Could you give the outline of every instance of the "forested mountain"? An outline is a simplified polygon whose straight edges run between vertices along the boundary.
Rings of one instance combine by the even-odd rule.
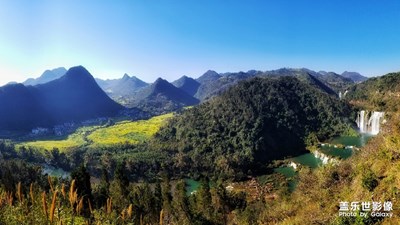
[[[319,74],[315,75],[316,77],[330,87],[337,93],[341,92],[343,93],[344,92],[350,87],[354,85],[354,81],[352,79],[344,77],[340,75],[333,72],[328,72],[325,74]]]
[[[195,93],[195,97],[203,101],[209,98],[220,94],[226,90],[228,88],[238,83],[239,81],[252,77],[253,75],[245,73],[246,72],[231,73],[227,73],[222,76],[221,75],[217,76],[214,71],[209,71],[199,78],[198,77],[198,81],[202,83],[201,84],[196,94]]]
[[[357,83],[362,82],[368,79],[368,78],[364,76],[357,72],[350,72],[346,71],[341,74],[341,76],[342,76],[346,78],[348,78],[352,80]]]
[[[43,84],[54,80],[59,78],[64,75],[67,71],[64,67],[60,67],[60,68],[53,69],[51,70],[47,70],[38,78],[30,78],[23,82],[24,85],[30,85],[35,86],[33,85]]]
[[[198,90],[200,83],[195,80],[192,78],[186,76],[182,76],[182,77],[172,83],[173,85],[189,94],[189,95],[194,96]]]
[[[332,96],[337,96],[337,92],[336,92],[329,86],[325,83],[319,79],[317,77],[314,73],[314,76],[312,73],[306,72],[302,71],[304,72],[297,73],[296,75],[290,75],[296,77],[300,80]],[[285,76],[284,74],[283,76]]]
[[[197,79],[201,84],[195,96],[202,101],[219,94],[226,90],[229,87],[235,85],[239,81],[254,77],[270,77],[293,76],[308,82],[312,85],[318,87],[329,94],[338,96],[339,91],[343,93],[351,86],[355,84],[351,79],[343,77],[342,76],[332,72],[317,72],[304,68],[299,69],[285,68],[267,71],[261,71],[251,70],[247,72],[227,73],[219,74],[214,71],[208,71],[203,75]]]
[[[72,121],[88,119],[104,116],[112,116],[124,108],[113,101],[102,91],[88,71],[81,66],[70,68],[67,73],[60,78],[47,83],[27,87],[20,84],[12,85],[8,85],[0,88],[0,130],[24,130],[33,128],[37,126],[51,126],[60,123]]]
[[[254,78],[248,81],[241,82],[220,95],[196,107],[184,111],[182,115],[178,116],[159,132],[157,139],[171,151],[177,150],[176,159],[178,170],[193,170],[213,172],[225,176],[235,176],[239,177],[262,169],[266,163],[272,160],[299,154],[305,150],[306,142],[312,142],[318,139],[323,140],[334,135],[338,135],[349,128],[346,118],[350,110],[344,103],[316,88],[294,77],[278,77],[276,78]]]
[[[21,130],[30,129],[41,124],[47,124],[47,120],[48,116],[44,109],[40,103],[38,96],[37,90],[32,86],[27,87],[21,84],[12,84],[0,87],[0,130]]]
[[[367,109],[383,111],[396,111],[400,110],[400,106],[398,103],[398,99],[400,96],[400,73],[399,72],[395,73],[390,73],[380,77],[374,77],[369,79],[350,88],[346,97],[351,103],[362,108]]]
[[[198,78],[195,80],[200,83],[200,85],[194,97],[201,100],[202,101],[204,100],[217,90],[219,87],[219,85],[215,85],[215,81],[216,83],[222,76],[216,72],[212,70],[208,70],[208,71]]]
[[[267,71],[260,74],[262,76],[312,76],[318,79],[318,82],[316,79],[312,79],[314,84],[318,83],[318,87],[319,86],[328,93],[331,94],[333,90],[337,96],[340,91],[343,92],[348,88],[354,84],[354,83],[351,79],[345,78],[335,73],[331,72],[323,72],[325,71],[316,72],[305,68],[297,69],[287,68],[283,68],[277,70]]]
[[[147,87],[143,88],[139,91],[129,100],[130,104],[128,105],[136,107],[152,114],[160,114],[164,112],[168,112],[177,110],[183,107],[198,104],[199,100],[193,97],[184,91],[176,87],[167,81],[159,77],[154,83]]]
[[[59,122],[71,120],[80,120],[103,116],[111,116],[123,108],[123,107],[116,103],[105,94],[103,90],[99,87],[91,74],[82,66],[78,66],[69,69],[67,73],[61,78],[48,83],[37,86],[41,98],[40,100],[46,110],[50,115],[54,115],[54,121],[58,123]]]

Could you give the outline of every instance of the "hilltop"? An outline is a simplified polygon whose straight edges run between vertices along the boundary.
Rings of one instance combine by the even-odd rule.
[[[111,100],[99,87],[90,73],[82,66],[78,66],[68,70],[66,74],[57,79],[47,83],[34,86],[25,86],[21,84],[7,85],[0,88],[0,122],[0,126],[2,130],[28,130],[40,126],[47,127],[66,122],[77,121],[99,117],[115,116],[123,107]]]

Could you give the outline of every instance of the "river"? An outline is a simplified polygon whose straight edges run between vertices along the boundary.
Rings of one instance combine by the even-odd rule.
[[[368,141],[373,135],[365,134],[359,134],[361,135],[356,137],[350,136],[343,136],[334,138],[326,143],[320,144],[319,151],[324,154],[330,157],[336,157],[342,159],[346,159],[350,157],[356,149],[360,148],[366,145]],[[317,158],[314,154],[310,153],[305,153],[305,154],[295,157],[289,159],[289,161],[296,163],[298,165],[305,166],[309,167],[313,169],[323,164],[321,159]],[[282,166],[274,169],[275,172],[284,175],[288,180],[289,190],[294,190],[296,185],[296,178],[295,180],[296,171],[293,166]]]

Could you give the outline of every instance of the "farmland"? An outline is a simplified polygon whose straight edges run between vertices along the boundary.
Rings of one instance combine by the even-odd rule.
[[[62,151],[67,151],[70,149],[78,148],[83,146],[94,147],[110,146],[116,144],[121,144],[125,143],[134,144],[140,143],[146,140],[155,134],[166,121],[174,115],[170,113],[150,118],[149,120],[129,121],[122,121],[113,125],[101,126],[87,126],[79,128],[73,133],[60,140],[55,140],[54,137],[49,137],[48,140],[36,140],[19,143],[16,147],[30,147],[43,150],[50,150],[57,148]]]
[[[142,142],[146,140],[152,136],[157,132],[167,119],[171,118],[173,114],[172,113],[154,117],[148,120],[142,120],[133,122],[127,121],[123,121],[116,124],[112,126],[105,128],[98,129],[91,133],[91,134],[86,137],[93,147],[106,146],[123,143],[136,144]]]

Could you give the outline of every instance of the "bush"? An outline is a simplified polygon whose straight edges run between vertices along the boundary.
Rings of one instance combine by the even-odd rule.
[[[374,171],[369,170],[368,172],[363,175],[362,180],[362,186],[366,189],[370,191],[373,191],[378,185],[378,181],[376,175],[372,172]]]

